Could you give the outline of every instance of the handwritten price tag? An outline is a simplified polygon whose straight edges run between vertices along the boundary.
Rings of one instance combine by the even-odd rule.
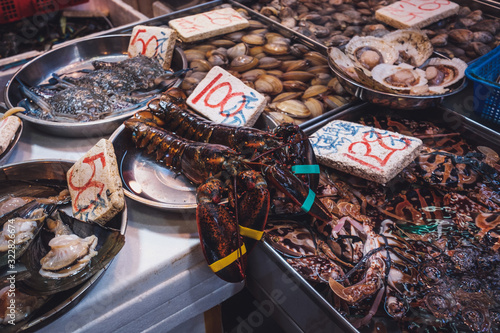
[[[252,126],[264,109],[265,103],[265,98],[260,93],[244,84],[238,79],[220,67],[216,66],[209,71],[206,76],[199,84],[187,100],[188,105],[211,120],[215,122],[239,126]]]
[[[129,44],[128,53],[130,57],[134,57],[138,55],[144,55],[148,57],[154,57],[158,59],[163,68],[168,69],[170,66],[173,52],[177,36],[176,32],[169,28],[145,26],[139,25],[134,27]]]
[[[70,168],[66,176],[69,190],[71,196],[73,213],[75,217],[86,221],[91,220],[98,223],[106,223],[124,207],[124,197],[114,149],[112,143],[108,140],[102,139],[93,147]]]
[[[241,16],[233,8],[225,8],[176,19],[169,21],[169,26],[176,30],[182,40],[186,42],[190,42],[208,38],[232,32],[243,29],[249,26],[249,22]]]
[[[457,14],[459,9],[459,5],[447,0],[402,0],[377,10],[375,14],[375,18],[396,28],[422,28],[441,19]]]
[[[418,153],[423,141],[419,139],[384,130],[376,129],[371,127],[349,122],[336,120],[326,125],[310,137],[311,144],[320,162],[327,165],[345,172],[378,182],[385,183],[391,179],[413,160]]]

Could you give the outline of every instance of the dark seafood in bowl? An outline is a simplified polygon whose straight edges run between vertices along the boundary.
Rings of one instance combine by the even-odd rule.
[[[72,210],[69,206],[71,199],[66,183],[66,173],[73,164],[68,162],[29,162],[22,164],[9,166],[0,171],[0,267],[2,273],[0,279],[0,330],[16,331],[39,315],[48,317],[47,313],[61,311],[51,309],[72,300],[74,290],[80,291],[88,281],[103,270],[124,246],[124,223],[125,210],[108,221],[107,225],[121,228],[122,230],[106,227],[96,223],[80,221],[64,212]],[[31,168],[35,169],[28,176],[22,174]],[[14,301],[16,305],[14,312],[9,307]]]
[[[387,115],[363,116],[357,121],[363,124],[417,137],[424,142],[425,148],[419,156],[393,180],[385,186],[326,168],[322,170],[317,195],[334,217],[328,222],[317,220],[309,222],[271,221],[265,231],[267,242],[285,257],[290,266],[321,291],[344,316],[362,332],[371,332],[385,321],[393,329],[403,332],[455,331],[460,332],[499,332],[500,288],[498,277],[500,270],[500,160],[495,142],[489,144],[476,137],[465,134],[464,129],[450,128],[445,123],[418,120],[391,113]]]
[[[185,71],[181,70],[177,72],[163,69],[157,59],[140,55],[117,62],[110,62],[96,61],[92,63],[94,69],[59,75],[53,74],[48,83],[33,87],[27,87],[21,83],[21,91],[27,97],[18,104],[26,109],[25,113],[34,117],[45,120],[69,122],[82,122],[96,120],[129,112],[146,105],[147,101],[160,91],[174,84]]]

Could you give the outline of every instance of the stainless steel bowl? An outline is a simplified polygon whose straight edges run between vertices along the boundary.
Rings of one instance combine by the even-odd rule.
[[[7,85],[5,91],[5,102],[9,108],[15,107],[25,97],[21,94],[19,80],[29,86],[35,86],[47,81],[53,73],[63,74],[83,69],[93,69],[91,63],[96,60],[107,61],[119,61],[126,58],[130,35],[111,35],[85,39],[48,52],[32,60],[17,71]],[[37,128],[50,134],[68,137],[86,137],[101,136],[112,133],[120,124],[138,110],[134,110],[117,116],[94,121],[77,123],[67,122],[58,122],[43,120],[19,113],[17,115],[32,124]],[[182,50],[176,46],[173,54],[172,67],[174,71],[187,68],[187,60]],[[180,85],[180,79],[176,85]]]
[[[337,76],[342,86],[352,95],[364,101],[394,109],[415,110],[422,109],[438,105],[446,97],[457,93],[463,90],[467,84],[465,77],[450,91],[439,95],[430,95],[422,96],[398,94],[384,92],[367,87],[351,78],[334,65],[329,56],[329,67]]]
[[[5,164],[14,150],[14,149],[18,142],[21,136],[23,129],[23,123],[21,120],[21,123],[14,137],[8,146],[3,153],[0,154],[0,165],[1,165]]]
[[[66,174],[75,161],[61,160],[33,160],[24,162],[14,163],[0,167],[0,197],[11,194],[17,190],[21,193],[30,193],[33,184],[44,186],[66,186]],[[3,329],[8,332],[32,331],[41,327],[55,320],[61,315],[75,306],[97,282],[109,266],[111,262],[103,268],[99,270],[87,280],[81,284],[65,291],[58,292],[52,297],[28,319],[21,321],[11,328],[4,325]],[[127,206],[105,226],[120,230],[120,234],[125,235],[128,219]],[[60,209],[71,215],[72,211],[70,204]]]

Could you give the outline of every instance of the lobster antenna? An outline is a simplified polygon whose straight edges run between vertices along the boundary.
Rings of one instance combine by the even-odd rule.
[[[238,249],[238,261],[241,260],[242,254],[241,248],[242,246],[241,242],[242,238],[240,234],[239,222],[238,201],[237,192],[236,188],[237,184],[236,177],[233,177],[233,192],[234,200],[235,218],[237,226]]]
[[[302,138],[291,142],[285,143],[269,150],[264,152],[250,160],[252,162],[268,154],[272,153],[276,151],[292,144],[298,143],[308,139],[309,138]]]

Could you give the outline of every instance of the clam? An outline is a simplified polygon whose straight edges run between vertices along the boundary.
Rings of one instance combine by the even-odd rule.
[[[328,85],[332,78],[332,75],[328,73],[318,73],[315,78],[310,81],[311,85]]]
[[[246,35],[242,37],[242,41],[247,44],[254,46],[261,46],[265,44],[266,42],[265,38],[262,35],[253,33],[253,34]]]
[[[240,72],[242,72],[250,70],[254,68],[259,64],[259,60],[251,56],[246,55],[242,55],[237,57],[232,60],[230,65],[230,69]]]
[[[18,284],[34,295],[48,295],[73,288],[85,281],[107,265],[122,248],[125,242],[123,234],[118,230],[102,226],[96,223],[80,221],[59,210],[59,217],[62,222],[74,236],[64,239],[56,239],[65,235],[54,236],[54,231],[42,229],[24,253],[20,259],[30,274],[27,278]],[[72,260],[64,256],[62,262],[51,261],[59,256],[52,256],[50,246],[58,247],[63,243],[74,245],[80,242],[76,237],[86,240],[83,245],[84,250],[82,258],[89,253],[91,258],[86,258],[77,272],[70,269],[79,260]],[[45,276],[44,269],[40,271],[44,267],[51,267],[57,270],[58,266],[62,270],[53,274],[46,273],[50,276]],[[106,224],[113,225],[118,224],[121,218],[120,214]],[[84,248],[88,245],[87,252]],[[92,251],[96,251],[95,256]]]
[[[257,91],[271,95],[276,95],[282,92],[283,88],[283,84],[282,84],[281,80],[274,76],[265,74],[261,76],[255,81],[255,88]]]
[[[312,118],[313,117],[316,117],[320,115],[324,112],[324,104],[322,103],[318,100],[314,98],[310,98],[306,100],[305,99],[304,103],[311,113]]]
[[[302,60],[296,60],[284,61],[282,65],[282,69],[285,71],[299,71],[306,70],[308,69],[310,65],[308,61],[304,59],[300,59]]]
[[[267,73],[266,72],[264,69],[253,69],[248,71],[247,71],[241,75],[242,79],[242,80],[249,81],[254,81],[259,77]]]
[[[314,85],[307,88],[307,89],[303,94],[303,99],[307,100],[308,99],[314,97],[315,97],[328,91],[328,87],[324,85]]]
[[[314,51],[309,51],[303,55],[304,59],[308,60],[312,66],[328,65],[328,59],[322,54],[318,52]]]
[[[205,59],[205,57],[206,51],[201,50],[197,49],[190,49],[184,51],[186,58],[189,63],[195,60]]]
[[[225,48],[229,48],[235,45],[236,43],[228,39],[216,39],[218,40],[213,40],[209,42],[209,43],[217,48],[221,47]]]
[[[190,68],[193,68],[194,71],[204,72],[208,72],[213,66],[210,62],[204,59],[197,59],[190,62]]]
[[[406,63],[418,67],[422,65],[433,53],[433,47],[431,42],[427,36],[422,31],[415,29],[404,29],[395,31],[384,36],[383,38],[393,49],[394,47],[399,54],[400,62]]]
[[[227,51],[227,55],[230,59],[234,59],[239,56],[247,55],[248,53],[248,48],[247,44],[243,43],[239,43],[234,46],[228,49]]]
[[[451,59],[451,60],[440,58],[431,58],[422,69],[425,70],[426,78],[431,91],[433,90],[432,87],[441,87],[443,88],[448,87],[456,83],[464,77],[465,71],[467,64],[463,61],[457,58]]]
[[[228,59],[227,58],[224,54],[220,53],[214,53],[206,60],[213,66],[223,66],[227,64],[228,63]]]
[[[295,80],[305,82],[307,82],[315,78],[315,74],[310,73],[305,71],[288,71],[282,75],[282,80],[284,81]]]
[[[408,91],[414,87],[426,85],[427,81],[424,71],[407,64],[394,65],[384,64],[380,64],[372,69],[372,76],[374,80],[391,89]]]
[[[274,120],[275,122],[279,124],[282,123],[293,123],[295,119],[286,114],[281,112],[273,111],[268,111],[266,112],[270,117],[270,118]]]
[[[272,103],[276,103],[287,100],[294,99],[300,99],[303,93],[301,92],[285,92],[276,96],[272,101]]]
[[[254,56],[258,55],[259,54],[265,54],[263,46],[255,46],[250,48],[249,47],[248,53],[249,55]]]
[[[340,96],[328,95],[323,98],[324,103],[331,109],[334,109],[339,107],[348,103],[348,101],[344,98]]]
[[[51,250],[40,260],[41,266],[39,273],[43,276],[49,278],[58,278],[67,277],[75,274],[82,270],[85,266],[89,264],[92,257],[96,256],[97,252],[95,250],[98,240],[96,236],[92,235],[85,238],[82,238],[74,234],[68,235],[59,235],[51,239],[48,245],[50,246]]]
[[[285,43],[277,42],[273,42],[271,43],[267,43],[263,46],[264,50],[265,53],[273,55],[284,55],[288,53],[289,51],[289,45]]]
[[[55,208],[56,204],[42,204],[35,199],[14,210],[4,215],[1,220],[2,228],[0,232],[0,268],[8,263],[8,259],[16,259],[24,253],[43,226],[45,219]]]
[[[287,81],[283,81],[283,86],[286,91],[293,91],[295,92],[300,91],[302,92],[308,89],[309,85],[306,83],[301,81],[295,80],[289,80]]]
[[[272,69],[280,67],[282,63],[282,61],[277,59],[273,57],[264,57],[260,59],[259,58],[259,63],[258,67],[264,69]]]
[[[271,106],[271,108],[277,111],[285,113],[292,117],[297,118],[306,118],[310,116],[312,112],[308,108],[303,102],[299,100],[295,100],[291,99],[277,103]]]
[[[370,71],[379,64],[393,64],[398,60],[399,55],[395,48],[384,40],[380,38],[368,36],[364,37],[354,36],[346,46],[345,51],[346,55],[355,63],[360,67]]]

